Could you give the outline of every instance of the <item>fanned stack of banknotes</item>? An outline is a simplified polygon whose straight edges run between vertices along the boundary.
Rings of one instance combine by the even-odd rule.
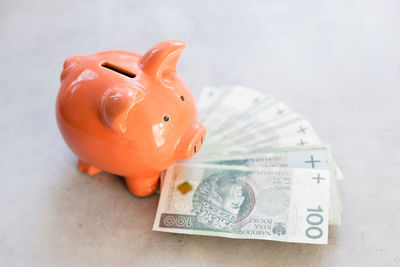
[[[322,144],[309,121],[290,109],[283,103],[254,89],[240,86],[233,87],[208,87],[203,90],[198,105],[200,121],[206,126],[207,134],[205,142],[199,153],[190,160],[180,161],[162,174],[160,188],[161,194],[153,230],[176,233],[248,239],[255,239],[318,244],[328,244],[328,225],[340,225],[342,206],[337,180],[343,179],[342,173],[332,158],[329,146]]]

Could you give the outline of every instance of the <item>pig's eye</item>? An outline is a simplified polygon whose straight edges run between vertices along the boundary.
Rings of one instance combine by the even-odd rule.
[[[183,102],[185,100],[184,96],[182,96],[180,97]]]
[[[166,114],[163,118],[164,121],[167,122],[169,121],[169,118]]]

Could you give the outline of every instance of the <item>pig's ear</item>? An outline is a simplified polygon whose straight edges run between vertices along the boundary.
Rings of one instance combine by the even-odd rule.
[[[64,63],[63,70],[61,76],[60,75],[60,80],[63,81],[64,79],[72,69],[76,68],[75,67],[78,63],[84,56],[72,56],[68,58],[64,61]]]
[[[171,72],[175,72],[178,60],[182,51],[185,47],[185,44],[183,42],[171,40],[172,41],[165,41],[156,45],[146,52],[140,59],[140,66],[143,72],[159,80],[161,80],[166,73]]]
[[[115,132],[122,134],[126,132],[126,124],[127,118],[129,113],[135,105],[144,99],[145,93],[142,89],[138,88],[120,87],[108,89],[101,99],[100,108],[100,115],[102,120],[106,126]]]

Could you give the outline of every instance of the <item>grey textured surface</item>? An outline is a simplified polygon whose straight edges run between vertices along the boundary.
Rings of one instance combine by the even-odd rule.
[[[398,266],[400,262],[400,193],[400,121],[399,117],[400,77],[400,1],[285,1],[126,1],[0,1],[0,121],[1,125],[0,138],[0,266],[148,266],[152,265],[181,266],[207,265],[290,266]],[[240,84],[257,88],[283,101],[310,120],[323,140],[332,145],[335,157],[346,178],[340,184],[344,206],[342,227],[330,227],[329,245],[323,246],[180,235],[154,232],[151,229],[159,196],[138,199],[129,193],[121,179],[109,174],[100,174],[90,178],[76,171],[76,159],[64,143],[58,131],[54,114],[54,105],[59,86],[59,77],[63,60],[70,55],[88,54],[102,50],[119,48],[141,52],[165,39],[176,39],[187,42],[178,70],[197,98],[203,86]]]

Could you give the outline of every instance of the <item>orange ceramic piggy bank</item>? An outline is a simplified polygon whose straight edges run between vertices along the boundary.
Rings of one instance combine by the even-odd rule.
[[[74,56],[66,59],[61,77],[61,87],[57,98],[56,111],[58,126],[68,146],[79,158],[78,169],[90,175],[105,171],[125,177],[128,188],[135,196],[148,196],[156,190],[160,172],[178,160],[191,157],[200,149],[205,137],[206,130],[199,122],[194,100],[189,90],[176,72],[177,61],[185,45],[178,41],[166,41],[155,46],[143,55],[127,51],[107,51],[87,56]]]

